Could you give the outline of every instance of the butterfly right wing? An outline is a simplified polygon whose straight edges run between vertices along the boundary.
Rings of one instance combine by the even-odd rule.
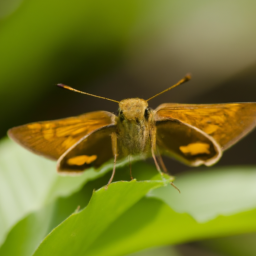
[[[114,156],[113,152],[112,139],[113,141],[112,135],[116,133],[116,124],[112,124],[98,129],[85,136],[81,139],[75,144],[66,151],[59,159],[57,165],[57,169],[58,173],[71,175],[75,174],[80,173],[91,167],[97,168],[109,160]]]
[[[109,112],[103,111],[97,111],[84,114],[79,116],[56,120],[28,124],[12,128],[8,131],[8,135],[15,141],[24,147],[37,154],[42,155],[48,158],[56,160],[65,152],[72,146],[77,143],[80,139],[89,134],[93,131],[108,125],[115,124],[115,115]]]

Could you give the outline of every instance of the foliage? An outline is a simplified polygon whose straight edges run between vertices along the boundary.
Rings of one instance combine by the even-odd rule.
[[[238,234],[256,231],[256,205],[255,201],[256,191],[254,184],[256,174],[255,167],[239,167],[189,173],[178,176],[175,183],[181,190],[181,195],[171,185],[165,185],[169,182],[166,176],[163,180],[156,172],[154,166],[139,162],[133,165],[133,174],[139,180],[114,182],[106,190],[105,185],[109,177],[109,165],[98,172],[91,170],[78,177],[60,177],[54,172],[55,164],[31,154],[8,140],[3,140],[0,148],[1,202],[0,200],[2,246],[0,250],[0,255],[33,255],[54,255],[124,255],[154,246],[182,243],[187,241]],[[128,179],[128,166],[118,168],[117,179]]]

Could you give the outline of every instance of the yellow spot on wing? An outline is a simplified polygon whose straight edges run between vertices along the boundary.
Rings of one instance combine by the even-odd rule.
[[[203,129],[205,133],[209,134],[209,135],[214,133],[219,127],[220,126],[214,125],[208,125]]]
[[[77,142],[77,139],[72,137],[68,137],[67,139],[63,141],[62,146],[63,147],[67,149],[69,148]]]
[[[44,125],[44,129],[47,129],[54,128],[57,126],[53,123],[47,123],[45,124]]]
[[[180,146],[179,149],[185,154],[191,155],[194,156],[192,155],[203,154],[210,154],[209,147],[210,147],[209,144],[198,142],[194,143],[193,143],[186,145],[188,146]]]
[[[69,127],[65,127],[67,126],[63,127],[60,127],[56,129],[56,136],[59,137],[69,136],[70,135],[70,131]]]
[[[47,130],[43,130],[43,135],[46,140],[51,141],[53,141],[51,140],[55,137],[55,133],[53,129],[49,129]]]
[[[41,125],[38,123],[33,123],[35,124],[30,124],[26,126],[30,129],[41,129]]]
[[[82,156],[78,156],[68,159],[67,162],[69,165],[76,165],[80,166],[86,164],[84,163],[89,164],[97,159],[97,155],[88,156],[86,155],[80,155]]]
[[[72,132],[73,137],[75,135],[77,135],[84,132],[89,128],[86,127],[82,127],[84,128],[80,128]]]

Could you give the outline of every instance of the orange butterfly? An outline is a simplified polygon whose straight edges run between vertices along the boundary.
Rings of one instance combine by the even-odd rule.
[[[148,107],[148,101],[165,92],[189,80],[191,76],[187,75],[176,84],[147,100],[136,98],[117,101],[79,91],[62,84],[57,85],[63,88],[115,102],[119,104],[118,116],[109,112],[103,111],[97,111],[70,118],[29,124],[10,129],[8,133],[10,137],[23,146],[35,153],[58,161],[56,170],[60,173],[73,174],[81,172],[93,166],[97,168],[110,159],[114,158],[113,172],[108,184],[112,182],[115,172],[116,160],[129,156],[153,157],[157,170],[162,174],[161,170],[166,171],[161,155],[166,155],[174,158],[190,166],[198,166],[203,164],[209,166],[214,164],[222,157],[222,152],[234,144],[252,130],[256,124],[256,103],[211,104],[207,105],[194,104],[181,104],[171,103],[163,104],[154,110]]]

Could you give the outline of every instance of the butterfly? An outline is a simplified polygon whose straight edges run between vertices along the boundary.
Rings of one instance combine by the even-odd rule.
[[[28,124],[12,128],[8,132],[9,137],[26,148],[35,153],[57,161],[57,173],[70,175],[80,173],[91,167],[98,168],[110,159],[114,159],[114,164],[112,174],[108,184],[112,182],[115,172],[117,160],[132,156],[139,156],[143,158],[153,157],[157,170],[161,173],[167,170],[160,155],[172,157],[185,164],[191,166],[205,165],[210,166],[216,163],[221,157],[223,152],[251,131],[256,126],[256,103],[201,104],[188,104],[166,103],[159,106],[154,110],[148,107],[148,101],[190,80],[190,75],[187,75],[176,84],[146,100],[138,98],[125,99],[118,101],[76,90],[64,84],[57,84],[62,88],[111,101],[119,104],[118,115],[105,111],[96,111],[73,117],[51,121],[47,121]]]

